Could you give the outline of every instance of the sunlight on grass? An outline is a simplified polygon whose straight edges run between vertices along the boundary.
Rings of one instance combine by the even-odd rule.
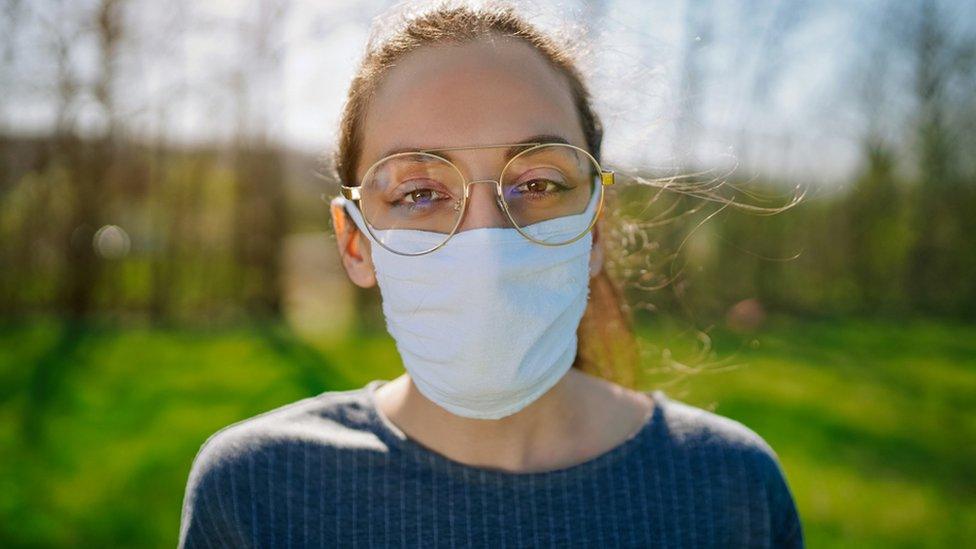
[[[743,422],[764,437],[779,454],[799,507],[811,546],[947,546],[976,537],[976,478],[972,464],[976,462],[976,327],[922,321],[909,326],[850,320],[825,322],[778,319],[754,336],[760,344],[755,348],[742,344],[742,337],[720,332],[713,334],[718,358],[740,349],[734,369],[718,372],[702,369],[668,390],[679,398]],[[664,324],[643,326],[645,336],[660,346],[670,345],[677,360],[694,355],[688,338],[674,339],[675,327]]]

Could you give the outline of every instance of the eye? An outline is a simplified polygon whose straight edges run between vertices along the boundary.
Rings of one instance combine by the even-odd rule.
[[[418,205],[428,204],[438,200],[443,200],[449,198],[446,194],[432,189],[424,188],[419,188],[405,193],[401,200],[407,204]]]
[[[558,192],[567,188],[565,185],[547,178],[538,178],[520,184],[515,187],[516,192],[527,194],[544,194]]]

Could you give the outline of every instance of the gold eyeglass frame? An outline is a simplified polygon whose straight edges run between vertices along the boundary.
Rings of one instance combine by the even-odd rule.
[[[470,193],[470,186],[475,183],[495,183],[496,202],[502,209],[513,226],[523,237],[537,244],[554,247],[567,245],[580,239],[592,230],[602,211],[605,196],[604,187],[615,184],[615,171],[604,169],[596,159],[585,149],[566,143],[548,142],[546,143],[515,143],[427,149],[400,152],[383,157],[370,165],[363,177],[363,181],[367,181],[377,166],[389,159],[402,156],[422,154],[444,161],[456,171],[462,183],[464,191],[459,215],[455,225],[440,244],[433,248],[421,252],[409,253],[394,250],[384,244],[373,231],[372,225],[363,211],[363,218],[373,239],[383,247],[393,253],[406,256],[419,256],[433,252],[442,247],[456,234],[466,211],[468,197]],[[598,187],[600,191],[599,203],[592,219],[587,227],[577,236],[565,242],[551,243],[538,240],[527,234],[514,219],[503,196],[502,179],[510,165],[521,156],[539,148],[553,145],[567,147],[583,153],[597,167],[601,183]],[[487,179],[469,181],[457,165],[446,158],[433,152],[495,148],[529,147],[514,155],[508,160],[495,180]],[[358,207],[361,200],[361,182],[359,186],[340,186],[341,195],[350,201],[356,201]]]

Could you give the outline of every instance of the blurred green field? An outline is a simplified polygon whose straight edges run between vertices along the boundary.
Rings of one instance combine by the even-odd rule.
[[[171,547],[176,543],[183,490],[192,458],[207,435],[227,424],[321,391],[355,388],[374,378],[390,379],[400,373],[395,349],[385,336],[309,343],[279,324],[215,330],[124,328],[39,320],[0,327],[0,445],[4,461],[0,479],[0,546]],[[648,379],[672,396],[744,422],[770,442],[779,455],[798,503],[810,547],[965,546],[976,534],[976,326],[932,321],[903,323],[851,320],[799,320],[775,317],[761,332],[745,337],[719,331],[710,332],[718,359],[735,365],[692,373],[673,368],[655,372]],[[694,338],[670,326],[645,324],[640,329],[659,350],[668,347],[676,360],[694,356]]]

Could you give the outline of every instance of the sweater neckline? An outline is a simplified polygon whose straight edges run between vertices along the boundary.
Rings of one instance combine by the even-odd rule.
[[[450,469],[466,470],[484,479],[501,480],[505,479],[518,480],[538,479],[558,475],[584,475],[609,465],[622,459],[644,445],[651,436],[655,427],[663,421],[663,405],[668,397],[660,390],[642,391],[652,398],[654,404],[651,413],[638,430],[632,433],[630,437],[604,452],[579,463],[546,471],[514,472],[462,463],[428,447],[408,436],[387,417],[380,409],[375,398],[375,391],[390,380],[376,379],[369,382],[364,388],[370,421],[375,427],[378,435],[384,442],[410,458],[425,464]]]

